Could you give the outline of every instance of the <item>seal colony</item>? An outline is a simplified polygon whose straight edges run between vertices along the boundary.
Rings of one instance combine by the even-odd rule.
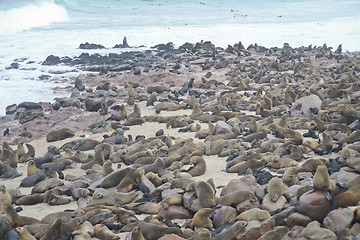
[[[281,48],[267,48],[254,44],[245,49],[241,42],[225,49],[216,47],[209,41],[194,44],[186,43],[176,50],[169,44],[156,46],[155,54],[143,53],[128,54],[132,68],[122,67],[107,59],[111,56],[93,58],[81,68],[99,70],[100,74],[89,74],[76,77],[70,98],[56,99],[55,103],[24,103],[7,107],[7,115],[1,119],[0,128],[3,132],[0,155],[0,212],[0,239],[134,239],[352,239],[360,234],[359,212],[360,90],[360,55],[356,53],[342,53],[340,46],[335,52],[328,46],[291,48],[287,43]],[[124,56],[115,56],[120,63]]]

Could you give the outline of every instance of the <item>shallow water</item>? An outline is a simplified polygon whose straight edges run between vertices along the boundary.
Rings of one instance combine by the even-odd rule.
[[[293,47],[326,44],[336,49],[341,42],[345,51],[360,51],[360,1],[348,0],[344,1],[328,0],[309,1],[291,0],[271,0],[266,1],[254,0],[223,1],[215,0],[193,1],[188,0],[176,1],[154,0],[118,0],[96,1],[74,0],[34,0],[30,1],[18,0],[0,0],[0,95],[5,101],[0,102],[0,115],[3,115],[5,106],[23,101],[39,101],[39,97],[44,101],[52,101],[54,96],[51,88],[59,85],[51,82],[52,77],[67,79],[69,74],[56,75],[50,72],[59,70],[59,67],[47,67],[39,65],[49,54],[73,57],[85,51],[78,49],[80,43],[89,42],[101,44],[110,49],[116,44],[122,43],[122,39],[126,36],[130,45],[135,46],[143,45],[149,47],[159,43],[173,42],[176,47],[186,42],[194,43],[201,40],[210,40],[217,46],[225,47],[241,41],[245,46],[255,43],[268,47],[282,46],[285,41]],[[19,69],[6,70],[17,59],[23,59],[19,64]],[[37,82],[40,75],[50,75],[50,80]],[[122,51],[123,50],[102,50],[103,54]],[[12,93],[16,89],[16,96]]]

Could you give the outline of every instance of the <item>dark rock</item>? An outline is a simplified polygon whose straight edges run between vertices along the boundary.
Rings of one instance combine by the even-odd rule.
[[[55,103],[51,104],[51,108],[54,110],[56,110],[56,111],[60,109],[61,105],[59,102],[53,102]]]
[[[12,63],[11,62],[10,68],[14,69],[18,69],[19,68],[19,64],[16,62]]]
[[[154,48],[152,49],[156,48],[158,50],[163,51],[167,51],[175,49],[173,48],[173,44],[174,43],[170,42],[166,44],[158,44],[150,48]]]
[[[36,110],[32,110],[34,111],[26,111],[22,113],[20,113],[18,117],[19,121],[19,123],[23,124],[30,121],[35,120],[33,119],[39,118],[44,116],[44,113],[40,111]]]
[[[19,104],[18,107],[19,108],[25,108],[26,110],[35,109],[42,109],[42,107],[39,103],[31,102],[23,102]]]
[[[76,78],[75,83],[75,89],[76,87],[79,91],[83,91],[85,88],[85,86],[82,81],[78,78]]]
[[[124,36],[123,43],[121,44],[117,44],[112,48],[130,48],[130,47],[127,42],[127,38],[125,37]]]
[[[102,49],[106,47],[102,46],[104,45],[91,43],[85,42],[87,43],[83,43],[79,45],[79,48],[82,49]]]
[[[141,69],[139,68],[135,68],[133,72],[134,75],[140,75],[141,73]]]
[[[60,57],[52,55],[49,55],[46,59],[42,64],[43,65],[55,65],[61,63],[61,61]]]
[[[15,113],[16,112],[17,106],[16,104],[11,104],[13,105],[9,105],[5,108],[6,114],[7,115],[11,115]]]

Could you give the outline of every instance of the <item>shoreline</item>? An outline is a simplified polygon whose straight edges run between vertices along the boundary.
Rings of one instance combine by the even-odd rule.
[[[0,134],[9,129],[9,135],[2,136],[2,142],[8,142],[14,150],[19,142],[31,143],[35,148],[35,157],[43,157],[51,144],[59,148],[70,141],[91,139],[106,142],[120,130],[124,130],[121,143],[112,144],[112,152],[129,151],[134,143],[129,137],[143,136],[147,139],[154,139],[154,145],[150,147],[144,142],[150,156],[162,158],[169,162],[156,173],[169,186],[180,176],[189,177],[187,173],[175,169],[186,170],[193,165],[187,161],[193,156],[201,156],[206,162],[206,173],[191,177],[194,181],[206,181],[212,177],[215,187],[215,200],[218,205],[221,193],[231,182],[242,179],[232,188],[252,191],[258,199],[231,206],[225,211],[220,205],[212,210],[213,214],[239,214],[245,210],[257,207],[268,210],[272,217],[263,221],[256,220],[248,221],[246,227],[240,229],[236,239],[258,238],[267,231],[287,226],[287,239],[305,237],[310,222],[316,219],[310,212],[299,210],[298,206],[322,207],[330,203],[316,190],[312,196],[315,167],[312,171],[301,169],[295,176],[297,181],[283,189],[278,201],[267,201],[266,185],[271,178],[268,174],[281,177],[285,185],[284,172],[291,167],[301,167],[308,159],[322,159],[320,165],[326,164],[337,189],[327,189],[334,200],[345,191],[358,198],[356,190],[352,190],[345,184],[359,176],[357,172],[346,173],[345,168],[357,167],[353,163],[358,153],[359,138],[350,134],[359,131],[360,97],[360,53],[337,53],[325,45],[317,48],[304,47],[294,48],[286,45],[282,48],[267,48],[251,44],[246,50],[240,42],[225,49],[216,47],[209,40],[192,45],[183,45],[178,50],[164,44],[157,46],[157,55],[149,52],[95,59],[92,55],[72,59],[72,61],[82,61],[83,70],[93,69],[94,73],[85,74],[71,80],[72,91],[70,97],[58,98],[54,102],[25,104],[23,108],[15,106],[7,109],[10,114],[0,118]],[[91,194],[80,201],[63,193],[58,197],[70,198],[70,204],[52,207],[45,202],[28,206],[12,204],[24,208],[19,214],[25,216],[38,216],[39,221],[48,214],[69,209],[83,211],[93,198],[96,187],[104,178],[101,166],[95,166],[87,172],[80,168],[83,164],[72,160],[71,166],[61,172],[66,176],[85,177]],[[154,213],[161,219],[169,219],[182,224],[182,236],[186,239],[198,233],[199,228],[191,229],[187,223],[202,206],[192,204],[182,189],[183,204],[175,204],[181,211],[177,213],[161,208],[162,212]],[[335,235],[340,233],[336,225],[351,229],[353,236],[360,234],[359,223],[354,223],[348,219],[341,221],[331,216],[360,205],[352,203],[343,208],[329,209],[319,222]],[[30,194],[31,188],[18,188],[21,180],[25,178],[27,163],[18,163],[18,171],[22,176],[1,181],[7,188],[20,190],[22,195]],[[73,136],[52,142],[46,142],[47,133],[64,128],[70,129]],[[127,118],[133,111],[135,103],[142,113],[133,123],[120,118],[120,108],[127,109]],[[134,210],[133,215],[138,221],[149,214],[131,204],[123,204],[119,206]],[[97,223],[123,223],[111,213],[108,219]],[[182,132],[178,130],[191,125],[199,124],[200,130]],[[151,189],[155,187],[145,175],[139,180]],[[116,163],[112,158],[112,168],[116,169],[119,162],[122,170],[130,166],[121,161]],[[212,216],[214,227],[226,222]],[[313,129],[318,139],[302,135]],[[129,189],[138,195],[132,202],[144,195],[141,190]],[[170,119],[178,120],[173,128],[166,128]],[[193,113],[193,109],[210,114],[202,117]],[[183,152],[175,152],[175,143],[184,148]],[[124,237],[128,234],[113,230],[114,235]],[[207,121],[212,122],[217,132],[210,130]],[[83,153],[93,156],[96,152],[92,149]],[[253,174],[245,174],[250,165]],[[331,144],[327,145],[326,136],[330,136]],[[160,202],[166,197],[155,195]],[[330,217],[335,222],[334,226],[328,223]],[[161,129],[165,132],[161,135],[154,134]],[[296,149],[301,156],[296,156],[292,149]],[[60,151],[60,156],[67,158],[64,151]],[[74,183],[63,179],[64,185]],[[314,116],[320,117],[321,122],[314,120]],[[252,132],[261,134],[253,138]],[[198,131],[204,131],[199,139]],[[155,95],[156,101],[148,100]],[[301,106],[296,107],[299,101],[303,101]],[[116,205],[109,205],[113,211]],[[40,210],[43,215],[35,215]],[[106,190],[114,191],[113,187]]]

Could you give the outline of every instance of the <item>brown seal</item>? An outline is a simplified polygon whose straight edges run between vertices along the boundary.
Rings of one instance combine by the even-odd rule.
[[[5,208],[6,218],[9,223],[12,227],[16,227],[20,226],[36,224],[40,224],[43,223],[39,220],[31,217],[24,216],[20,216],[14,209],[11,205],[5,205]]]
[[[6,190],[6,186],[4,185],[0,185],[0,213],[3,213],[5,209],[4,205],[10,205],[12,204],[12,200],[10,195]]]
[[[102,172],[103,176],[107,176],[108,175],[114,171],[112,167],[112,163],[111,160],[106,160],[102,167]]]
[[[325,191],[329,189],[330,185],[330,179],[327,167],[324,165],[319,165],[313,177],[313,182],[314,188],[320,190]]]
[[[336,237],[335,233],[334,233],[330,230],[325,228],[321,228],[320,225],[320,223],[316,221],[313,221],[308,224],[304,230],[304,237],[311,239],[324,239],[329,238]]]
[[[192,175],[193,177],[203,175],[206,171],[206,163],[204,159],[200,156],[193,156],[190,160],[190,164],[193,164],[194,166],[188,173]]]
[[[28,163],[27,168],[27,176],[30,176],[35,174],[39,172],[40,170],[35,166],[35,162],[32,160],[31,159]]]
[[[131,167],[127,167],[129,168],[126,168],[119,170],[118,169],[113,172],[105,177],[104,180],[100,183],[100,187],[103,188],[108,188],[117,186],[120,182],[129,172],[133,170],[133,168]]]
[[[357,204],[360,200],[360,189],[356,189],[358,190],[348,190],[335,196],[335,203],[336,207],[354,206],[358,205]]]
[[[127,119],[137,119],[141,117],[141,111],[140,107],[136,104],[134,106],[134,111],[127,116]]]
[[[269,193],[270,197],[270,199],[274,202],[276,202],[279,198],[279,197],[283,195],[285,191],[285,188],[283,183],[281,179],[277,177],[274,177],[268,182],[267,187],[267,192]]]
[[[200,182],[195,182],[191,183],[186,187],[186,191],[195,191],[195,194],[199,199],[201,206],[205,208],[210,208],[214,206],[216,204],[214,196],[215,196],[215,192],[212,186],[208,183],[203,181],[198,181]]]
[[[180,236],[182,235],[182,231],[180,228],[176,227],[162,227],[155,224],[154,224],[143,222],[140,223],[142,233],[146,239],[152,240],[156,240],[160,238],[166,234],[171,234],[173,233]]]
[[[44,194],[41,194],[37,193],[35,194],[27,195],[23,196],[16,200],[16,204],[19,205],[32,205],[40,203],[42,203],[44,199]]]
[[[103,240],[115,240],[120,239],[120,236],[115,235],[115,234],[104,225],[100,224],[98,224],[94,226],[94,230],[95,236],[96,237]]]
[[[188,239],[191,240],[206,240],[211,239],[211,232],[207,229],[203,228],[205,229],[201,229],[199,233],[196,235]]]
[[[31,158],[35,156],[35,148],[30,144],[26,143],[27,151],[25,154],[20,157],[19,162],[24,162]]]
[[[140,224],[136,226],[131,232],[131,240],[145,240],[145,239],[143,235],[141,230],[141,226]]]
[[[163,208],[166,209],[171,205],[178,205],[182,206],[183,204],[183,195],[179,193],[173,193],[169,195],[160,202]]]
[[[288,231],[288,228],[284,227],[283,227],[268,231],[261,236],[258,240],[280,240],[285,236]]]
[[[40,240],[56,240],[61,238],[62,237],[61,232],[63,222],[61,218],[57,218],[49,227],[44,233]]]
[[[92,168],[94,164],[99,164],[101,166],[103,165],[105,161],[104,154],[104,145],[98,145],[94,150],[95,154],[94,159],[91,161],[82,165],[81,168],[85,170],[90,169]]]
[[[15,230],[18,234],[21,240],[36,240],[36,238],[29,233],[25,228],[21,227],[16,227]]]
[[[267,210],[262,210],[258,208],[254,208],[247,210],[243,212],[236,217],[237,220],[241,220],[249,222],[249,221],[256,220],[262,221],[270,218],[271,217],[270,214]]]
[[[225,229],[219,233],[215,235],[210,239],[214,240],[233,239],[235,239],[237,235],[247,224],[247,222],[243,221],[238,221],[233,224],[233,225],[226,229]]]
[[[211,220],[209,217],[210,213],[214,210],[211,208],[203,208],[196,212],[192,220],[192,225],[195,227],[204,228],[213,229],[213,225]]]
[[[19,158],[22,158],[20,157],[26,154],[25,146],[24,148],[24,142],[19,142],[17,146],[16,153],[17,153]]]
[[[248,199],[252,202],[256,202],[257,200],[257,199],[254,193],[250,191],[242,190],[237,190],[227,195],[223,196],[218,199],[218,203],[224,205],[228,205],[228,206],[232,205],[236,205]]]
[[[139,168],[135,169],[132,169],[120,182],[117,187],[116,187],[119,192],[127,192],[131,190],[133,184],[140,182],[141,179],[144,174],[144,169],[140,169]]]
[[[157,158],[153,164],[147,165],[143,167],[145,173],[151,172],[155,173],[159,173],[160,170],[164,169],[165,165],[165,163],[163,159],[159,157],[160,158]]]
[[[154,187],[157,187],[163,184],[163,179],[156,174],[152,172],[149,172],[144,175],[156,186]]]

